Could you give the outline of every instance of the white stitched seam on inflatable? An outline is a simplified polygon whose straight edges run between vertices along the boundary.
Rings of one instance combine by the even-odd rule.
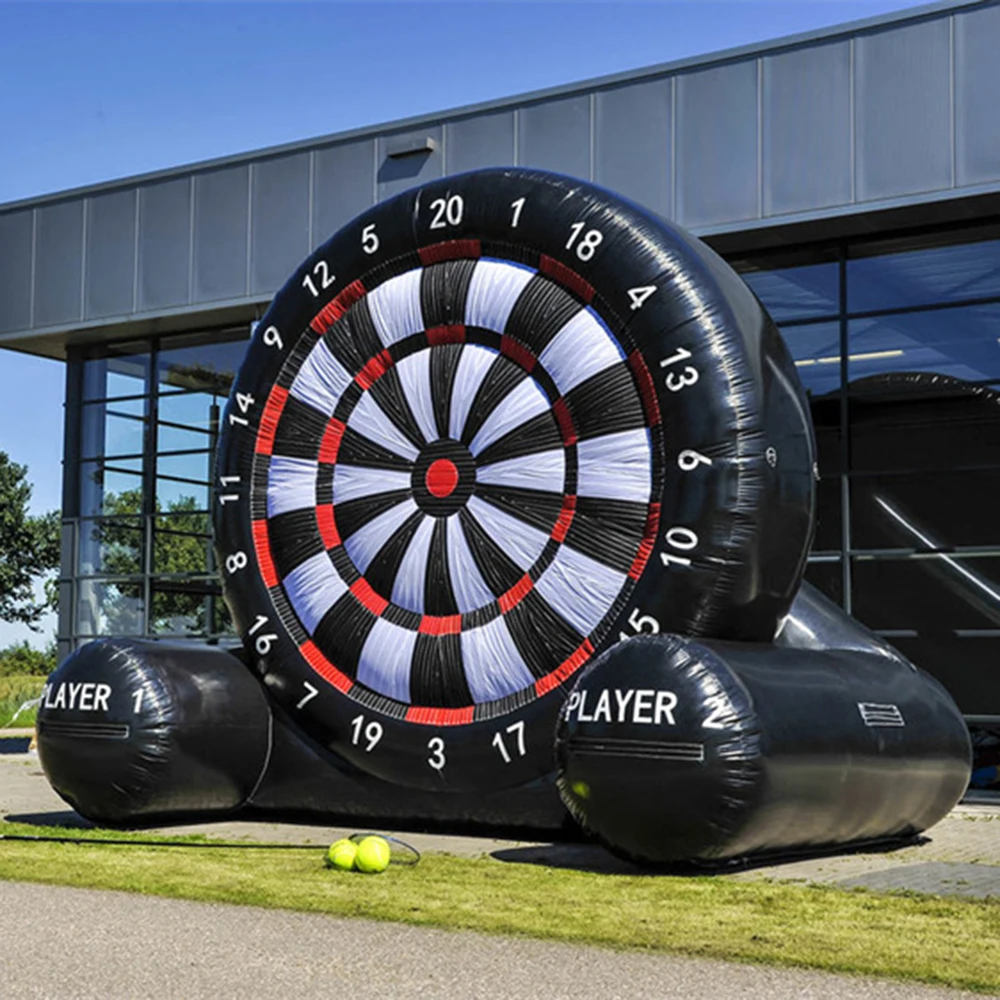
[[[624,360],[624,354],[603,323],[592,309],[587,308],[574,315],[558,332],[542,352],[539,361],[555,382],[563,396],[577,385],[601,371]]]
[[[449,436],[456,440],[460,439],[474,398],[488,370],[499,355],[498,351],[477,345],[465,345],[461,353],[453,381],[449,417]]]
[[[391,596],[392,603],[421,614],[424,612],[424,601],[429,550],[435,526],[434,518],[425,517],[412,538],[399,565]]]
[[[396,365],[403,392],[425,441],[430,442],[437,440],[439,436],[435,419],[430,377],[430,350],[424,350],[400,360]]]
[[[539,558],[550,537],[522,521],[500,510],[476,496],[471,496],[468,503],[468,509],[494,543],[512,559],[522,570],[527,571]]]
[[[379,469],[338,464],[334,467],[333,492],[333,501],[335,505],[364,497],[397,490],[408,490],[411,485],[411,474],[407,471]]]
[[[499,333],[503,333],[512,311],[522,292],[536,272],[530,269],[507,262],[484,257],[477,262],[472,274],[466,300],[465,323],[469,326],[476,326]]]
[[[550,404],[540,386],[531,378],[525,378],[495,407],[483,423],[470,443],[470,451],[476,456],[485,448],[518,426],[549,409]]]
[[[402,457],[412,461],[416,459],[419,453],[417,448],[404,436],[377,403],[370,393],[366,392],[361,397],[351,413],[347,422],[350,427],[361,435]]]
[[[640,428],[577,442],[578,468],[577,495],[598,498],[617,499],[646,503],[650,500],[652,456],[649,431],[644,428]]]
[[[459,611],[465,613],[475,610],[493,601],[494,596],[483,579],[471,553],[459,516],[455,513],[447,519],[447,556],[452,588]]]
[[[560,547],[553,561],[541,575],[535,585],[537,590],[555,610],[583,635],[591,634],[611,607],[627,581],[627,576],[600,563],[564,544]]]
[[[332,416],[343,392],[353,379],[333,355],[321,339],[309,353],[303,362],[290,388],[290,394],[328,417]]]
[[[534,682],[534,678],[521,656],[502,617],[498,617],[478,628],[461,632],[461,645],[465,675],[474,701],[478,704],[499,699],[531,686]]]
[[[420,292],[422,269],[418,268],[388,280],[371,291],[368,297],[369,310],[380,340],[386,347],[424,329]]]
[[[347,587],[331,563],[327,553],[323,551],[307,559],[288,574],[282,584],[290,602],[307,632],[312,636],[324,615],[346,591]]]
[[[305,459],[282,456],[272,456],[268,473],[267,498],[267,517],[274,517],[280,514],[301,509],[313,509],[316,504],[316,487],[319,462]]]
[[[406,703],[410,701],[410,679],[412,662],[417,633],[394,624],[383,618],[378,618],[369,634],[361,651],[357,672],[357,680],[370,689],[397,701]]]
[[[565,483],[565,449],[560,448],[501,461],[483,467],[477,470],[477,482],[492,485],[530,489],[562,495]]]
[[[355,566],[362,574],[366,572],[368,566],[381,547],[389,540],[394,533],[418,508],[411,499],[407,499],[394,506],[360,528],[344,540],[344,547]]]

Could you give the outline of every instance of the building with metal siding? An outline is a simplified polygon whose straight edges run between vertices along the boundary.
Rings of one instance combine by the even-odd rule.
[[[0,206],[0,347],[67,359],[67,420],[60,640],[65,650],[99,633],[226,637],[209,539],[210,461],[219,409],[251,328],[278,287],[310,251],[363,208],[425,180],[482,166],[522,164],[584,177],[624,194],[701,235],[740,269],[782,326],[812,399],[821,452],[820,523],[809,576],[947,684],[975,725],[1000,724],[1000,531],[990,505],[1000,485],[1000,225],[1000,2],[948,2],[806,35],[403,122]]]

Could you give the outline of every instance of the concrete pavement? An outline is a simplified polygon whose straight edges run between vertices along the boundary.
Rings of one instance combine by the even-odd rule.
[[[242,907],[142,897],[127,894],[0,882],[0,902],[9,918],[0,939],[0,995],[5,997],[98,1000],[148,997],[193,1000],[279,1000],[327,997],[464,1000],[616,1000],[671,1000],[961,1000],[974,994],[860,978],[640,953],[621,953],[595,948]]]

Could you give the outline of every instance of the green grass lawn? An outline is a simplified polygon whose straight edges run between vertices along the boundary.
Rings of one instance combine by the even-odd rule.
[[[12,724],[13,717],[18,710],[25,702],[38,697],[47,678],[39,676],[12,676],[10,677],[0,677],[0,730]],[[18,715],[13,725],[19,728],[34,727],[36,719],[36,709],[31,709]]]
[[[614,875],[431,854],[414,867],[394,866],[378,877],[325,870],[322,850],[219,849],[36,843],[0,840],[0,879],[130,891],[186,899],[235,903],[632,949],[854,973],[925,982],[994,993],[1000,990],[1000,903],[761,882],[739,882],[717,877]],[[0,822],[0,833],[74,835],[70,832]],[[116,838],[130,835],[86,831],[77,835]]]

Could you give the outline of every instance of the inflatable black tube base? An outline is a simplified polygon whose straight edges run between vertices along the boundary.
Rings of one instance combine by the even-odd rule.
[[[569,699],[558,730],[559,786],[565,803],[580,823],[617,853],[643,862],[714,861],[771,853],[821,850],[914,835],[938,822],[958,802],[968,782],[971,756],[968,733],[958,709],[939,683],[903,660],[855,651],[798,649],[656,636],[631,639],[609,650],[585,670]]]
[[[156,820],[233,812],[250,799],[269,762],[272,733],[270,709],[261,686],[240,660],[220,648],[122,639],[99,639],[77,650],[51,675],[43,691],[37,722],[39,758],[54,790],[85,818],[103,824],[147,824]]]

